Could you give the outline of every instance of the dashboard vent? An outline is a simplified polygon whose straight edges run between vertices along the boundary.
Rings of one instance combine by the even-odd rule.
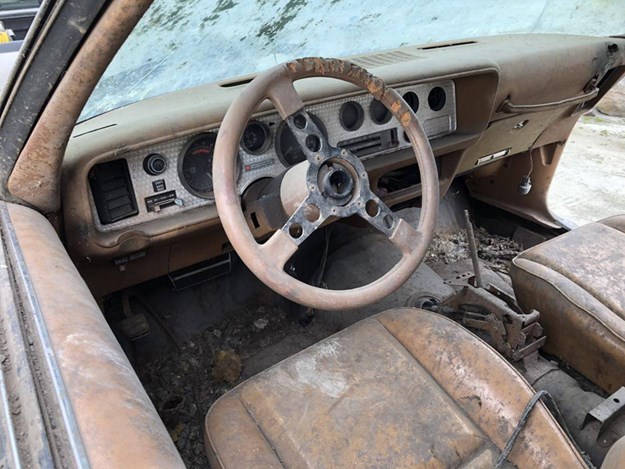
[[[365,156],[390,149],[398,146],[397,129],[389,129],[387,130],[344,141],[338,143],[338,146],[349,151],[359,157]]]
[[[116,160],[95,165],[91,170],[89,174],[89,182],[100,221],[103,225],[112,223],[138,214],[138,208],[126,159],[118,159]]]
[[[381,66],[410,61],[421,58],[420,56],[404,51],[399,50],[397,51],[385,52],[381,53],[366,55],[350,59],[354,63],[364,68]]]

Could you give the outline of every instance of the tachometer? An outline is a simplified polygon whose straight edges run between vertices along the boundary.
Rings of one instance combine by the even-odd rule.
[[[212,199],[213,197],[213,188],[212,169],[213,159],[216,137],[216,133],[204,133],[194,137],[185,145],[179,158],[178,170],[180,179],[185,188],[190,192],[198,197]]]

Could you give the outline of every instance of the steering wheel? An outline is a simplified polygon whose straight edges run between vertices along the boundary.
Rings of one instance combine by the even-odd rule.
[[[335,310],[353,309],[376,302],[399,288],[416,270],[423,260],[434,234],[439,200],[439,187],[435,160],[428,140],[415,114],[399,94],[364,69],[348,61],[322,58],[302,58],[279,65],[264,72],[251,81],[228,109],[217,136],[213,164],[214,194],[221,223],[233,247],[248,268],[265,284],[279,294],[297,303],[318,309]],[[401,124],[413,146],[421,176],[422,192],[422,206],[417,230],[393,213],[370,189],[368,175],[362,162],[352,152],[332,146],[311,118],[293,85],[294,81],[310,77],[330,77],[357,85],[381,101]],[[236,167],[240,139],[248,121],[264,99],[269,99],[293,133],[307,160],[290,169],[285,175],[280,188],[280,198],[289,218],[282,228],[274,232],[266,242],[259,244],[252,235],[243,213],[236,185]],[[284,266],[305,239],[324,223],[354,215],[358,215],[384,234],[400,249],[402,256],[395,266],[380,278],[364,286],[346,290],[332,290],[311,286],[294,278],[284,271]]]

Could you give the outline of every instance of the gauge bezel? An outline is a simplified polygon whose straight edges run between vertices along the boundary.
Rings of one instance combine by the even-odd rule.
[[[191,187],[185,177],[184,178],[183,167],[184,161],[191,146],[200,140],[208,137],[214,139],[215,142],[217,137],[217,132],[203,132],[203,133],[195,135],[189,138],[183,147],[178,158],[178,176],[181,183],[186,190],[191,194],[202,199],[214,201],[214,190],[209,192],[207,191],[199,191]],[[211,159],[211,178],[212,176],[212,158],[214,158],[214,150]]]
[[[369,111],[370,117],[373,122],[378,125],[384,125],[390,122],[393,116],[391,111],[387,108],[378,100],[374,98],[371,101],[369,105]],[[384,115],[380,120],[377,115],[379,110],[383,110]]]
[[[360,129],[364,122],[365,116],[365,112],[361,103],[357,101],[351,100],[342,104],[339,111],[339,121],[342,127],[345,131],[352,132],[356,131]],[[350,126],[348,126],[345,119],[348,108],[352,108],[356,113],[356,121]]]
[[[266,152],[269,148],[271,144],[271,131],[268,125],[262,121],[256,120],[250,120],[247,124],[241,137],[240,144],[241,149],[248,154],[257,156],[262,154]],[[258,150],[252,150],[247,147],[244,142],[244,136],[247,129],[252,125],[258,125],[262,130],[264,134],[265,139],[262,145]]]

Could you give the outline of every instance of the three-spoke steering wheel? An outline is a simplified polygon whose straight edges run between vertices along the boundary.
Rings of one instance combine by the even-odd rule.
[[[233,103],[227,112],[218,133],[213,164],[214,187],[216,203],[222,225],[233,247],[250,270],[271,289],[293,301],[311,307],[329,310],[340,310],[356,308],[378,301],[400,287],[414,272],[423,260],[434,234],[439,200],[439,187],[435,160],[427,138],[414,113],[398,93],[362,68],[344,60],[317,58],[303,58],[277,66],[257,76]],[[330,146],[328,140],[310,117],[292,82],[309,77],[329,77],[345,81],[361,87],[383,103],[401,124],[413,146],[421,176],[422,198],[420,217],[417,229],[398,217],[372,192],[364,165],[355,155],[344,149]],[[290,128],[306,156],[306,161],[288,171],[281,187],[281,196],[289,220],[263,244],[257,243],[249,229],[241,207],[236,185],[236,170],[239,142],[248,121],[264,99],[269,99]],[[379,279],[364,286],[347,290],[332,290],[311,286],[296,279],[285,272],[284,266],[302,242],[324,223],[332,219],[349,217],[357,214],[386,235],[401,251],[402,257],[395,266]]]

